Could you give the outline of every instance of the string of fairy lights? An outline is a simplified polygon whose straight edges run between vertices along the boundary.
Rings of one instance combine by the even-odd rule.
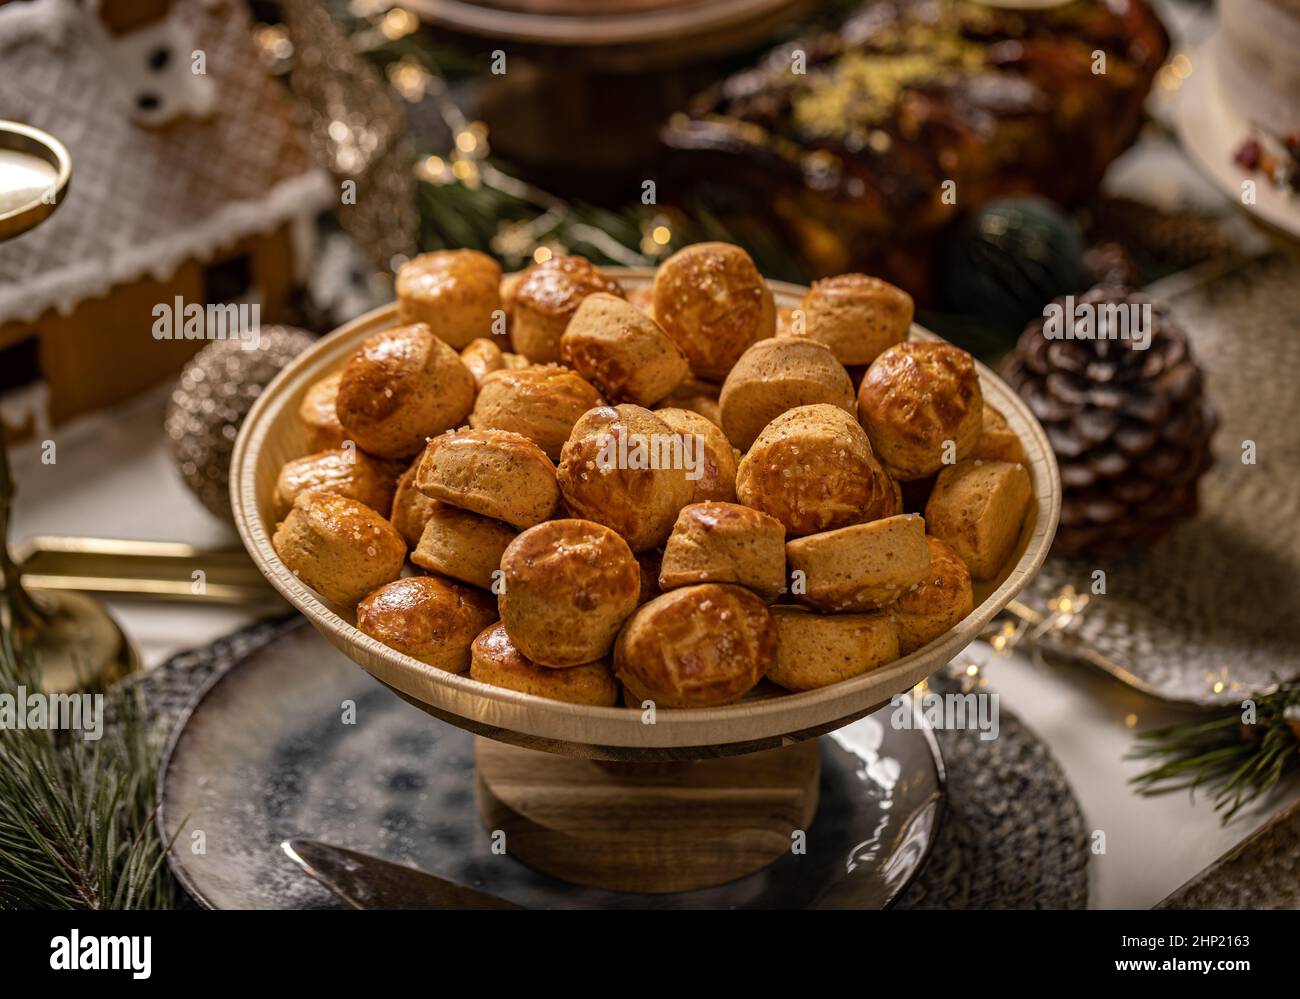
[[[557,234],[562,229],[573,239],[595,247],[612,260],[625,266],[647,266],[666,255],[672,246],[672,230],[667,216],[650,210],[642,214],[639,252],[622,244],[601,229],[583,222],[564,200],[501,170],[490,161],[489,129],[483,121],[469,119],[453,97],[443,77],[412,56],[403,56],[388,66],[387,77],[396,94],[409,103],[432,99],[453,140],[444,155],[430,154],[419,160],[414,167],[417,180],[435,186],[460,184],[472,190],[485,186],[541,209],[536,216],[525,221],[502,221],[490,247],[509,264],[519,264],[529,260],[539,263],[570,251]],[[351,12],[372,22],[374,32],[388,42],[395,42],[419,29],[419,17],[401,8],[388,9],[385,0],[352,0]],[[364,46],[368,41],[363,37],[358,41]]]

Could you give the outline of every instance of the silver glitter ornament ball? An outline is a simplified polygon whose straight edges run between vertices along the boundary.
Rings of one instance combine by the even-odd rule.
[[[172,394],[165,419],[165,428],[178,469],[187,485],[208,510],[227,521],[234,521],[229,500],[229,465],[235,439],[243,419],[262,390],[289,361],[316,340],[309,332],[289,326],[262,326],[256,348],[248,348],[239,339],[216,341],[206,346],[187,363]]]

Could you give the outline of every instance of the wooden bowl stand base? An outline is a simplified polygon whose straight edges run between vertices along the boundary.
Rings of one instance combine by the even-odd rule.
[[[506,853],[532,868],[569,882],[620,892],[661,893],[696,890],[722,884],[760,870],[793,848],[796,832],[808,830],[818,805],[821,746],[816,738],[784,748],[739,756],[664,763],[621,763],[566,757],[510,745],[480,736],[476,738],[476,801],[488,833],[503,833]]]

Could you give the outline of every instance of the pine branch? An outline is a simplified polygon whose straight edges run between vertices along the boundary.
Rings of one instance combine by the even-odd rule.
[[[78,732],[0,728],[0,909],[58,908],[63,909],[171,908],[175,899],[174,885],[163,863],[165,851],[154,823],[156,771],[163,746],[163,734],[148,723],[136,692],[118,688],[104,696],[105,722],[101,739],[87,743]],[[14,645],[8,632],[0,636],[0,693],[15,695],[21,685],[31,694],[39,689],[39,669]]]
[[[1238,711],[1205,722],[1183,723],[1142,733],[1127,758],[1153,761],[1151,768],[1131,779],[1140,794],[1148,796],[1186,789],[1194,796],[1198,789],[1207,789],[1225,824],[1245,806],[1267,797],[1300,763],[1300,741],[1295,716],[1300,710],[1300,685],[1287,685],[1275,693],[1255,699],[1255,723],[1246,723]]]

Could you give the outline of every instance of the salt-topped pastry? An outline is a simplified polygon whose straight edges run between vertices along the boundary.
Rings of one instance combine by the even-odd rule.
[[[761,599],[740,586],[704,584],[671,590],[637,608],[618,637],[614,657],[615,674],[637,704],[649,699],[661,707],[705,707],[735,702],[756,685],[776,659],[777,628]]]
[[[873,362],[861,384],[858,399],[859,416],[878,457],[893,477],[904,480],[923,478],[970,455],[982,427],[983,400],[977,372],[970,354],[949,344],[933,342],[907,342],[887,349]]]
[[[492,598],[473,589],[433,576],[412,576],[387,583],[364,598],[357,607],[357,628],[387,646],[437,668],[457,674],[470,667],[470,647],[475,638],[496,619],[496,605]]]
[[[421,254],[399,267],[395,279],[399,321],[403,323],[424,323],[442,342],[459,351],[476,339],[492,335],[494,321],[502,309],[500,296],[501,268],[493,258],[476,250],[454,249]]]
[[[757,341],[775,335],[775,308],[772,294],[748,254],[738,246],[714,241],[689,245],[668,258],[657,270],[654,285],[653,308],[655,319],[686,356],[692,371],[700,378],[721,382],[747,348]]]
[[[380,457],[401,458],[416,454],[427,439],[461,423],[470,411],[476,389],[474,378],[457,353],[422,323],[382,331],[367,338],[348,361],[343,370],[337,397],[337,415],[349,438],[366,451]]]
[[[531,661],[549,667],[566,667],[593,661],[609,654],[621,626],[637,605],[640,588],[640,569],[627,543],[608,527],[581,519],[561,519],[540,524],[521,533],[506,549],[501,558],[502,585],[500,595],[501,621],[515,646]]]
[[[358,501],[329,493],[310,492],[298,495],[289,513],[275,531],[272,544],[281,561],[304,583],[332,602],[351,608],[367,594],[399,576],[405,563],[406,547],[400,535],[384,517]]]

